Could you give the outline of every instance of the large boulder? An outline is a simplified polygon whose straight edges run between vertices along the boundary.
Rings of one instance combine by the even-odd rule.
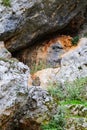
[[[18,129],[27,130],[25,129],[29,130],[29,129],[33,130],[37,129],[39,130],[40,126],[40,124],[44,122],[48,122],[53,114],[55,114],[56,110],[56,104],[53,99],[48,93],[48,92],[41,89],[41,88],[28,85],[28,84],[31,80],[30,72],[28,66],[24,65],[21,61],[20,63],[17,59],[11,57],[11,55],[4,47],[4,46],[3,42],[0,42],[0,130],[20,130]]]
[[[6,7],[3,5],[3,1],[1,0],[0,3],[0,40],[4,40],[6,44],[6,47],[11,51],[19,50],[20,49],[28,46],[35,43],[37,41],[35,40],[45,39],[43,38],[48,36],[47,35],[62,29],[74,18],[75,18],[71,23],[72,27],[74,27],[74,29],[72,30],[76,31],[75,29],[81,25],[83,23],[84,19],[84,14],[85,6],[87,5],[87,1],[85,0],[67,0],[69,1],[63,0],[31,0],[20,0],[20,3],[19,0],[11,0],[10,3],[10,7]],[[76,24],[79,23],[78,25]]]

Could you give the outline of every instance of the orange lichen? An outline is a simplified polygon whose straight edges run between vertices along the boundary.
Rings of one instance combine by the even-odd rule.
[[[60,36],[49,41],[45,43],[44,44],[44,50],[43,48],[44,52],[47,52],[48,49],[52,44],[59,43],[62,45],[63,49],[67,50],[71,48],[72,46],[72,37],[64,35]]]

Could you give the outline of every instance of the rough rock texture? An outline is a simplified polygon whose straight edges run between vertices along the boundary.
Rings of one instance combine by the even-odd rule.
[[[52,67],[56,67],[60,66],[61,56],[66,52],[72,47],[72,37],[63,35],[64,36],[60,36],[56,38],[54,38],[51,40],[49,40],[38,45],[36,45],[32,47],[30,47],[21,51],[16,54],[15,53],[15,57],[24,63],[28,65],[31,69],[32,71],[36,65],[37,67],[38,65],[38,69],[40,65],[40,69]]]
[[[83,105],[79,104],[77,105],[66,105],[66,107],[71,116],[67,118],[67,121],[66,130],[87,130],[87,107]]]
[[[11,58],[11,53],[5,48],[4,43],[2,40],[0,43],[0,58]]]
[[[66,130],[87,130],[87,106],[80,104],[74,104],[68,105],[70,104],[66,105],[65,106],[65,107],[67,111],[66,114],[67,112],[68,116],[66,119],[66,123],[67,121],[66,126]]]
[[[39,130],[40,124],[45,121],[46,122],[52,117],[50,116],[56,112],[56,105],[54,102],[53,98],[49,95],[47,91],[45,91],[38,87],[29,86],[28,83],[29,82],[31,81],[31,77],[30,75],[28,66],[25,65],[17,60],[18,59],[11,58],[11,54],[4,48],[3,42],[0,42],[0,130],[18,130],[20,129],[25,130],[29,130],[29,129],[33,130],[37,129]]]
[[[68,121],[66,130],[87,130],[87,118],[83,118],[83,117],[78,118],[72,117],[73,118],[69,118]]]
[[[38,129],[36,130],[41,130],[40,127],[40,125],[45,123],[49,121],[53,114],[54,115],[56,112],[56,104],[54,102],[53,98],[49,95],[47,91],[40,89],[42,88],[36,87],[30,87],[28,92],[27,94],[27,98],[26,98],[21,101],[24,101],[18,109],[18,111],[16,108],[16,113],[15,111],[14,115],[10,116],[10,118],[8,122],[6,122],[4,126],[5,130],[16,130],[14,129],[19,130],[19,129],[26,130],[33,130]]]
[[[71,23],[70,25],[74,28],[73,30],[76,31],[75,29],[81,27],[80,26],[84,20],[84,14],[85,6],[87,5],[87,1],[85,0],[66,0],[42,0],[11,0],[10,7],[7,7],[3,6],[3,4],[2,0],[0,2],[0,40],[1,40],[5,41],[6,45],[7,48],[11,51],[13,51],[18,50],[34,43],[35,43],[35,41],[42,37],[48,36],[46,35],[62,29],[69,23],[71,19],[75,18]],[[78,15],[78,19],[77,21],[77,17]]]
[[[27,80],[28,82],[29,68],[27,66],[22,63],[17,61],[16,59],[10,58],[9,57],[9,51],[8,54],[7,52],[8,56],[6,54],[5,56],[7,57],[2,57],[4,49],[6,51],[8,51],[5,48],[1,49],[0,53],[1,53],[2,50],[2,55],[0,54],[1,57],[0,58],[0,126],[2,129],[1,125],[2,127],[7,121],[8,123],[8,121],[11,116],[11,115],[15,110],[17,105],[19,105],[20,107],[20,105],[23,101],[24,98],[26,98],[27,88],[28,90]],[[18,94],[22,95],[23,96],[18,96]]]
[[[77,47],[72,47],[68,52],[63,55],[62,54],[61,61],[61,66],[57,68],[53,68],[55,69],[51,68],[45,69],[41,71],[36,72],[33,76],[34,77],[39,77],[41,84],[41,86],[45,87],[44,86],[44,85],[47,86],[47,84],[50,80],[51,82],[54,81],[65,83],[63,82],[68,81],[72,81],[76,79],[76,78],[85,77],[87,76],[87,38],[82,38],[82,40],[81,38]]]

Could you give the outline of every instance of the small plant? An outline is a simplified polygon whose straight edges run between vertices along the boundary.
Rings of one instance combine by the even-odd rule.
[[[4,7],[5,6],[10,6],[10,0],[3,0]]]
[[[70,83],[67,83],[65,84],[66,88],[66,99],[71,100],[81,100],[79,101],[83,100],[84,97],[82,96],[85,94],[84,90],[85,92],[85,87],[87,84],[87,77],[83,78],[77,79],[76,80]],[[82,99],[82,97],[83,97],[83,98]]]
[[[34,63],[31,68],[31,74],[33,74],[38,71],[44,69],[51,67],[45,63],[47,62],[43,61],[40,61],[38,64]]]
[[[72,45],[77,45],[79,40],[79,36],[74,36],[76,37],[73,37],[72,41]]]
[[[65,118],[65,112],[63,107],[59,107],[58,110],[57,114],[53,116],[49,123],[45,125],[42,125],[42,130],[64,130],[65,128],[66,123]]]
[[[83,78],[77,79],[75,81],[71,82],[67,82],[64,84],[64,88],[63,85],[59,84],[54,82],[55,83],[49,83],[48,89],[48,93],[49,92],[51,96],[53,96],[56,101],[58,102],[62,100],[77,100],[81,101],[84,100],[84,95],[86,92],[85,93],[85,88],[87,85],[87,77]]]
[[[50,94],[50,95],[54,97],[54,99],[58,100],[62,100],[66,97],[65,96],[63,92],[64,91],[62,85],[54,82],[55,83],[49,83],[48,87],[48,91]]]
[[[75,85],[73,87],[73,84],[68,84],[67,87],[67,93],[66,98],[69,100],[81,100],[81,94],[80,96],[81,92],[81,88],[79,88],[79,87]]]

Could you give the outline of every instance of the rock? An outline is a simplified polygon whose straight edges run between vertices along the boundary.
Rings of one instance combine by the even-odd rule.
[[[80,118],[71,117],[67,119],[67,123],[66,130],[87,130],[87,118],[79,117]]]
[[[73,48],[62,57],[61,64],[61,68],[59,72],[56,76],[57,80],[60,80],[62,82],[68,81],[72,81],[76,79],[77,78],[86,77],[87,75],[87,59],[86,57],[87,53],[86,49],[87,51],[87,38],[84,38],[80,39],[80,40],[77,47],[75,48]]]
[[[19,107],[18,108],[14,114],[15,115],[11,115],[10,120],[6,122],[4,126],[5,130],[16,130],[14,129],[20,130],[18,129],[26,130],[27,128],[27,130],[31,129],[29,130],[33,130],[37,129],[40,130],[40,125],[45,123],[49,121],[53,114],[54,115],[56,112],[56,108],[57,106],[53,99],[48,93],[47,91],[40,89],[42,88],[36,87],[30,87],[28,91],[27,91],[28,93],[27,98],[23,99],[23,94],[22,97],[22,101],[25,101],[19,105],[21,106]]]
[[[29,129],[33,130],[37,129],[40,130],[40,125],[45,122],[48,122],[50,119],[52,115],[56,113],[56,108],[57,106],[53,98],[49,95],[47,91],[41,89],[41,88],[28,85],[28,83],[32,82],[30,72],[28,66],[25,65],[21,62],[20,62],[16,59],[9,57],[9,55],[11,56],[9,52],[5,55],[2,54],[4,54],[1,50],[0,52],[0,93],[0,130],[20,130],[18,129],[27,130],[25,129],[29,130]],[[5,49],[2,43],[2,49]]]
[[[63,32],[64,27],[71,21],[71,19],[72,21],[70,25],[71,25],[74,31],[75,32],[76,32],[76,28],[79,28],[82,23],[83,25],[85,8],[87,4],[87,2],[84,0],[68,1],[64,0],[60,1],[61,0],[47,0],[49,1],[43,0],[28,0],[20,0],[20,2],[17,0],[11,0],[10,3],[10,7],[6,7],[3,5],[3,1],[1,0],[0,9],[0,40],[5,41],[6,46],[11,52],[22,49],[30,45],[35,43],[38,40],[46,38],[47,36],[59,30],[60,32],[61,28]],[[75,18],[74,19],[73,21],[72,19]]]
[[[87,57],[86,59],[87,55],[87,38],[82,38],[82,40],[81,38],[77,47],[73,47],[67,52],[63,55],[62,54],[61,61],[61,66],[57,68],[52,68],[46,69],[36,72],[33,76],[39,77],[40,79],[41,85],[46,88],[48,83],[50,82],[48,81],[60,82],[62,83],[75,80],[77,78],[86,77],[87,75]]]
[[[3,40],[1,43],[0,41],[0,58],[11,58],[11,53],[5,48]]]
[[[72,105],[66,105],[66,108],[71,112],[68,112],[74,116],[87,117],[87,107],[83,105],[79,104],[75,105],[76,104]]]
[[[1,130],[5,129],[3,127],[3,125],[7,122],[8,122],[9,119],[15,111],[17,106],[21,106],[19,105],[22,104],[24,99],[26,99],[26,94],[28,90],[28,86],[27,84],[29,72],[29,68],[25,65],[23,63],[19,62],[16,60],[9,58],[11,59],[8,59],[4,57],[3,60],[1,57],[0,60],[0,126]]]
[[[72,37],[64,35],[58,37],[56,38],[51,39],[53,40],[49,40],[40,44],[41,45],[38,45],[31,47],[28,48],[15,54],[15,57],[26,64],[32,69],[30,70],[32,70],[36,69],[33,67],[37,66],[38,69],[40,69],[52,67],[56,67],[60,66],[61,58],[62,55],[69,50],[72,46]]]
[[[56,76],[54,75],[59,72],[58,71],[61,69],[59,68],[55,69],[57,68],[53,69],[54,68],[48,68],[46,69],[42,69],[44,70],[39,71],[32,75],[32,80],[33,80],[37,77],[39,77],[40,81],[40,86],[45,89],[47,89],[48,86],[49,88],[49,83],[51,82],[55,82],[56,81],[55,78],[52,78]]]

